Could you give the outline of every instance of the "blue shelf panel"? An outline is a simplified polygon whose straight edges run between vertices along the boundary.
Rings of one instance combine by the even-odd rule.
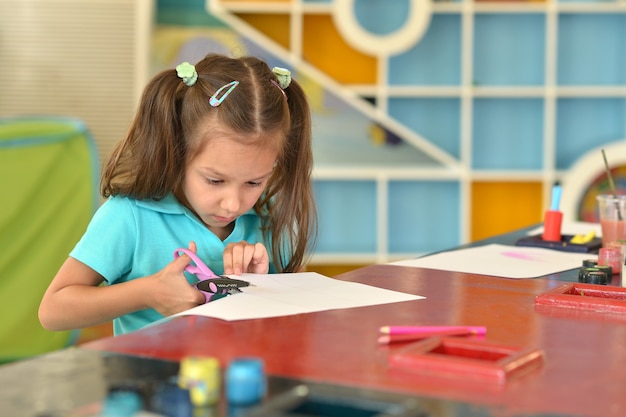
[[[328,180],[315,180],[314,185],[315,196],[318,208],[319,226],[319,237],[316,252],[320,254],[345,253],[366,253],[375,254],[377,250],[377,190],[375,181],[350,181]]]
[[[460,196],[460,187],[458,182],[453,181],[431,182],[405,181],[391,181],[389,185],[389,253],[427,253],[457,247],[460,243]]]
[[[618,98],[564,98],[557,101],[556,141],[556,169],[569,169],[580,156],[604,143],[607,143],[626,138],[625,124],[626,106],[626,99]]]
[[[423,99],[413,98],[396,98],[389,100],[388,107],[389,115],[421,135],[453,156],[460,157],[460,99],[434,98]]]
[[[543,85],[545,78],[545,16],[541,14],[477,14],[475,20],[474,57],[473,59],[474,84],[478,86],[496,86],[509,85],[524,86]]]
[[[543,166],[543,132],[544,126],[543,111],[544,105],[542,99],[488,99],[474,99],[474,110],[472,160],[472,168],[488,170],[541,170]]]
[[[611,14],[596,14],[592,15],[570,14],[563,14],[559,16],[558,31],[558,63],[557,84],[562,85],[626,85],[626,13],[615,13]]]
[[[389,58],[388,81],[389,86],[398,85],[442,85],[459,86],[461,81],[461,19],[459,15],[433,15],[429,28],[420,42],[413,48],[405,53]]]
[[[357,22],[361,25],[363,29],[375,35],[387,35],[401,29],[406,23],[406,19],[409,14],[410,0],[394,0],[393,7],[389,7],[389,5],[386,1],[374,0],[355,0],[354,5],[354,12]]]

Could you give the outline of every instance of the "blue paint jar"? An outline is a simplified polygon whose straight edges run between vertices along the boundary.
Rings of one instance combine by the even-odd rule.
[[[255,358],[239,358],[232,360],[227,369],[225,379],[225,384],[226,396],[229,404],[244,405],[256,403],[262,400],[266,393],[266,381],[263,360]]]
[[[104,402],[101,414],[102,417],[131,417],[143,409],[143,403],[141,398],[137,392],[122,390],[109,393]]]

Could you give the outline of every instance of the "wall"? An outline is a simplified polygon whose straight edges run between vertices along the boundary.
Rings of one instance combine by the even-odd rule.
[[[310,79],[308,91],[314,104],[317,197],[320,210],[320,241],[314,263],[371,263],[416,256],[540,222],[547,207],[553,182],[561,179],[585,152],[626,137],[626,9],[624,1],[582,2],[480,2],[379,1],[373,0],[337,1],[211,1],[178,3],[159,1],[160,30],[177,31],[176,27],[218,28],[255,41],[256,48],[293,68],[298,77]]]

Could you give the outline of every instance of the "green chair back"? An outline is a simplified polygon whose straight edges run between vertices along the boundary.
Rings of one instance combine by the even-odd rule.
[[[98,204],[98,179],[99,163],[93,140],[85,125],[77,119],[54,117],[0,118],[0,317],[0,363],[37,355],[71,345],[77,336],[76,332],[52,332],[44,330],[38,320],[37,311],[43,293],[59,268],[83,233]]]

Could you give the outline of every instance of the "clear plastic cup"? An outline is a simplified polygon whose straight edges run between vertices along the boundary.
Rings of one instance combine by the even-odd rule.
[[[598,212],[601,225],[603,247],[610,247],[615,246],[621,248],[621,246],[626,245],[626,195],[620,195],[616,196],[603,194],[597,196],[598,206]]]

